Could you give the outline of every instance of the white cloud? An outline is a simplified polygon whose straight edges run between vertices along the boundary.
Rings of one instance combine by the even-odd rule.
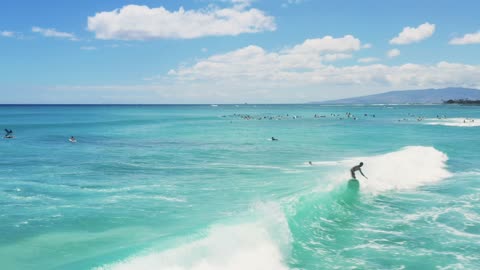
[[[358,59],[358,62],[363,63],[369,63],[376,62],[380,60],[379,58],[372,57],[368,57],[366,58],[362,58]]]
[[[377,93],[392,90],[435,88],[454,86],[479,88],[480,65],[469,65],[457,63],[440,62],[433,65],[420,65],[411,63],[395,66],[389,66],[381,64],[359,65],[338,67],[331,65],[325,65],[312,69],[299,69],[279,68],[277,63],[263,62],[257,59],[261,66],[248,66],[252,62],[244,57],[242,62],[236,62],[232,61],[223,65],[209,65],[197,66],[193,72],[186,74],[178,71],[172,71],[169,78],[159,76],[144,84],[136,85],[58,86],[56,90],[76,90],[97,95],[101,93],[119,96],[133,95],[141,92],[145,93],[145,103],[171,103],[250,102],[272,103],[277,102],[301,102],[331,99]],[[182,69],[189,69],[193,67],[186,67]],[[264,51],[265,56],[270,54]]]
[[[250,6],[253,1],[254,0],[231,0],[232,4],[233,3],[235,8],[239,9],[243,9]]]
[[[97,48],[93,46],[83,46],[79,48],[82,50],[90,51],[94,50],[97,50]]]
[[[392,49],[387,52],[387,56],[390,58],[392,58],[396,57],[400,55],[400,50],[396,49]]]
[[[305,1],[303,0],[287,0],[280,6],[284,7],[284,8],[289,6],[290,5],[295,5],[300,4]]]
[[[46,37],[50,37],[68,39],[73,41],[77,41],[78,39],[74,34],[70,33],[57,31],[56,29],[50,28],[44,28],[38,27],[34,26],[36,27],[32,27],[32,32],[41,34],[42,35]]]
[[[396,37],[390,40],[390,44],[396,44],[401,45],[414,43],[423,40],[432,36],[435,30],[435,24],[431,24],[427,22],[425,23],[420,25],[416,28],[412,27],[405,27],[401,33]]]
[[[9,31],[1,31],[0,34],[0,36],[5,37],[13,37],[15,36],[15,32]]]
[[[193,66],[170,71],[169,74],[183,80],[205,79],[222,77],[229,78],[231,73],[237,76],[231,76],[238,79],[254,77],[260,80],[273,80],[284,75],[289,76],[296,70],[312,70],[322,67],[325,63],[343,59],[350,58],[353,51],[358,51],[361,47],[361,41],[350,35],[339,38],[334,38],[330,36],[314,39],[307,39],[302,43],[286,49],[276,52],[268,52],[259,46],[251,45],[225,54],[215,55],[197,62]]]
[[[305,40],[303,43],[295,46],[290,50],[285,51],[292,54],[320,54],[326,52],[346,52],[355,51],[361,49],[361,44],[360,40],[350,35],[347,35],[341,38],[334,38],[331,36],[326,36],[322,38],[310,39]]]
[[[234,6],[230,8],[219,8],[211,5],[208,9],[194,10],[185,10],[181,7],[176,11],[169,11],[163,7],[153,8],[137,5],[128,5],[112,11],[100,12],[91,17],[88,17],[88,30],[94,32],[97,39],[141,40],[152,39],[166,39],[170,38],[187,39],[197,38],[207,36],[214,36],[237,35],[244,33],[253,33],[265,31],[274,31],[276,27],[273,17],[266,15],[263,11],[253,8],[247,9],[251,1],[245,1],[237,0],[233,2]]]
[[[372,48],[372,44],[368,43],[364,44],[362,47],[363,49],[367,49]]]
[[[290,89],[290,94],[299,91],[307,92],[311,89],[328,89],[341,86],[350,89],[361,87],[395,89],[408,89],[426,87],[440,87],[453,86],[476,87],[480,86],[477,78],[480,77],[480,66],[443,62],[433,65],[421,65],[409,63],[397,66],[378,64],[343,66],[339,67],[328,63],[329,55],[348,54],[355,50],[356,46],[351,47],[345,46],[340,51],[332,52],[324,49],[330,47],[315,41],[316,46],[305,46],[312,43],[307,41],[286,50],[268,52],[259,46],[252,45],[223,54],[214,55],[205,59],[200,60],[189,66],[184,66],[169,71],[168,76],[177,85],[181,84],[185,87],[195,86],[196,89],[207,88],[213,89],[218,85],[231,96],[240,95],[231,89],[255,92],[255,89],[269,89],[270,93],[274,93],[275,89]],[[373,58],[363,58],[362,63],[370,63],[379,59]],[[398,51],[391,55],[399,55]],[[286,99],[289,93],[284,93]]]
[[[203,58],[189,64],[183,64],[165,74],[147,77],[138,85],[59,86],[56,91],[69,89],[87,92],[96,95],[123,97],[133,95],[124,102],[167,103],[209,103],[230,102],[234,103],[253,102],[263,103],[286,102],[300,102],[341,98],[351,96],[379,93],[389,90],[437,88],[453,86],[479,88],[480,65],[470,65],[458,63],[440,62],[436,64],[424,65],[409,63],[392,66],[368,62],[372,60],[360,61],[364,64],[340,65],[328,62],[353,56],[363,48],[363,44],[352,35],[338,38],[329,37],[310,39],[282,50],[268,50],[259,46],[251,45],[232,51]],[[134,98],[137,94],[144,99]]]
[[[449,44],[456,45],[476,44],[480,44],[480,30],[479,32],[466,34],[463,37],[459,38],[454,38],[451,40],[450,40]]]

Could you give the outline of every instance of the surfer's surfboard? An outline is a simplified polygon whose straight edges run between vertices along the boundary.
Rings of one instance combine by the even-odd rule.
[[[359,188],[359,181],[355,179],[351,179],[349,180],[347,185],[349,189],[356,190],[360,189]]]

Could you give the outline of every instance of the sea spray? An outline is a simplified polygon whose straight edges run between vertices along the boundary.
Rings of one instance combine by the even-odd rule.
[[[337,166],[341,172],[331,175],[336,186],[342,184],[351,178],[349,169],[360,162],[364,163],[362,170],[368,179],[357,173],[357,179],[359,180],[360,188],[363,192],[379,193],[389,190],[400,190],[413,189],[423,185],[437,182],[453,175],[447,169],[448,156],[444,153],[432,147],[422,146],[408,146],[396,151],[379,155],[363,157],[354,157],[335,162],[333,161],[316,163],[329,166]]]
[[[363,170],[369,179],[361,179],[361,190],[368,191],[374,193],[378,193],[390,190],[400,190],[413,189],[423,185],[434,183],[449,177],[452,175],[446,168],[446,163],[449,157],[442,152],[432,147],[418,146],[408,146],[398,151],[392,152],[386,154],[355,159],[364,162]]]

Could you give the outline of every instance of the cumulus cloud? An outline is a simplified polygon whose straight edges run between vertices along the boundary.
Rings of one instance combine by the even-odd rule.
[[[52,37],[57,38],[68,39],[73,41],[77,41],[78,39],[74,34],[70,33],[57,31],[56,29],[52,28],[43,28],[35,26],[33,27],[32,28],[32,32],[41,34],[42,35],[46,37]]]
[[[358,59],[358,62],[363,63],[369,63],[376,62],[380,60],[379,58],[372,57],[368,57],[366,58],[362,58]]]
[[[185,10],[182,6],[176,11],[169,11],[163,7],[151,8],[147,6],[133,5],[128,5],[118,9],[98,13],[88,18],[88,30],[94,32],[98,39],[138,40],[155,39],[189,39],[198,38],[206,36],[233,36],[245,33],[255,33],[265,31],[274,31],[276,27],[273,17],[266,15],[263,11],[253,8],[248,8],[250,1],[240,0],[234,0],[232,8],[219,8],[211,5],[208,9],[194,10]]]
[[[400,55],[400,50],[396,49],[392,49],[387,52],[387,56],[390,58],[392,58],[396,57]]]
[[[268,51],[261,47],[252,45],[226,53],[214,55],[207,58],[199,60],[191,65],[183,66],[169,71],[167,75],[173,81],[187,85],[203,85],[213,88],[217,85],[222,85],[223,89],[242,89],[246,91],[256,89],[298,89],[316,89],[343,86],[350,88],[360,87],[408,89],[422,87],[442,87],[451,86],[478,87],[480,84],[477,79],[480,75],[480,66],[446,62],[442,62],[432,65],[422,65],[409,63],[396,66],[377,64],[342,66],[336,66],[328,62],[331,55],[350,55],[360,48],[362,44],[350,41],[356,38],[346,36],[342,38],[332,39],[336,42],[343,41],[342,45],[330,46],[331,38],[315,39],[315,42],[308,40],[293,47],[278,51]],[[360,62],[369,63],[379,60],[375,58],[362,58]],[[392,55],[398,55],[399,51],[394,48]]]
[[[457,63],[441,62],[431,65],[422,65],[409,63],[395,66],[379,64],[343,66],[324,65],[314,69],[298,69],[278,68],[277,63],[263,62],[260,67],[250,66],[246,59],[242,62],[233,62],[223,65],[211,65],[197,66],[193,73],[183,74],[176,72],[172,72],[169,78],[156,83],[150,80],[148,84],[137,85],[71,86],[57,87],[62,90],[68,89],[82,91],[90,90],[92,94],[108,91],[113,94],[121,92],[120,96],[130,93],[149,92],[155,94],[145,94],[147,103],[169,103],[250,102],[270,103],[275,102],[302,102],[316,100],[340,98],[362,94],[371,94],[391,90],[429,88],[437,88],[453,86],[479,88],[480,65],[469,65]],[[124,101],[131,103],[132,99]],[[276,72],[269,72],[272,68]],[[186,67],[182,69],[188,69],[193,67]]]
[[[325,63],[344,59],[352,57],[351,53],[360,50],[361,46],[360,40],[350,35],[339,38],[335,38],[328,36],[322,38],[308,39],[302,43],[276,52],[269,52],[258,46],[252,45],[230,52],[224,54],[214,55],[206,59],[201,60],[192,66],[175,70],[171,70],[169,74],[183,80],[205,79],[222,77],[229,78],[231,74],[236,74],[231,78],[236,78],[242,80],[242,78],[256,78],[260,80],[274,80],[283,76],[289,76],[296,70],[313,70],[322,67]]]
[[[480,44],[480,30],[479,32],[466,34],[462,37],[456,38],[452,38],[454,39],[450,40],[449,44],[456,45],[476,44]]]
[[[0,36],[5,37],[13,37],[15,36],[15,32],[9,31],[0,31]]]
[[[361,49],[361,41],[350,34],[345,36],[340,38],[335,38],[331,36],[326,36],[322,38],[310,39],[305,40],[303,43],[295,46],[291,49],[285,51],[292,54],[321,54],[325,52],[346,52],[355,51]]]
[[[340,98],[357,95],[372,94],[394,89],[436,88],[454,86],[479,88],[480,65],[470,65],[458,63],[442,62],[427,65],[408,63],[392,66],[374,62],[375,58],[362,58],[361,64],[337,65],[335,61],[354,56],[363,49],[363,45],[357,38],[350,36],[336,38],[328,37],[308,39],[298,44],[278,50],[268,50],[256,45],[247,46],[225,53],[212,55],[188,64],[183,64],[165,74],[161,74],[145,78],[142,84],[137,85],[103,86],[79,86],[75,88],[62,85],[61,90],[71,89],[84,91],[88,90],[95,94],[106,93],[117,96],[127,96],[122,93],[141,93],[146,96],[144,102],[163,103],[258,102],[262,103],[283,102],[300,102]],[[132,98],[124,101],[131,102]]]
[[[421,41],[432,36],[435,30],[435,24],[431,24],[427,22],[425,23],[420,25],[416,28],[412,27],[405,27],[401,33],[397,36],[390,40],[390,44],[394,44],[401,45],[409,44]]]

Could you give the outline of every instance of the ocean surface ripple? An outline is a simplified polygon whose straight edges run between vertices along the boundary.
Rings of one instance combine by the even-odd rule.
[[[263,269],[480,269],[480,144],[474,142],[480,138],[480,110],[466,106],[394,106],[248,105],[184,105],[180,106],[0,106],[3,127],[14,130],[15,139],[1,139],[0,180],[0,262],[3,269],[168,269],[172,270]],[[364,161],[363,171],[368,179],[358,176],[358,182],[350,182],[350,167]],[[77,143],[68,142],[70,136],[77,137]]]

